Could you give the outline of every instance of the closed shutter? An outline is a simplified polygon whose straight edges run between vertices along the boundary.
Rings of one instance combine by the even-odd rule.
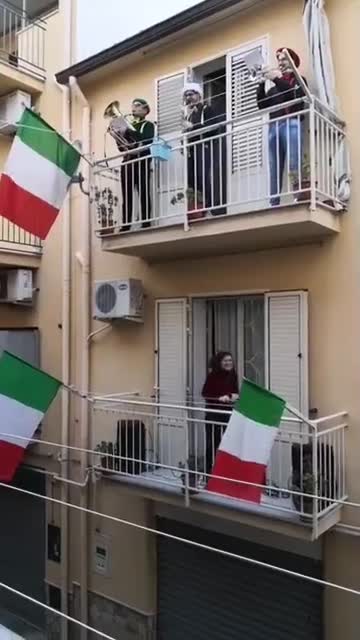
[[[158,384],[158,398],[160,403],[167,404],[185,404],[187,391],[187,302],[184,298],[183,299],[163,300],[157,302],[157,362]],[[184,411],[160,408],[161,417],[158,422],[159,432],[159,457],[162,464],[177,466],[180,462],[184,463],[186,456],[185,448]]]
[[[267,384],[270,389],[282,397],[294,407],[306,415],[308,414],[308,365],[307,298],[306,292],[296,292],[287,294],[275,293],[267,294],[267,315],[266,326],[268,347],[267,351]]]
[[[259,42],[251,47],[243,47],[228,54],[227,65],[228,120],[236,121],[230,126],[231,134],[228,138],[229,142],[228,159],[231,170],[229,174],[229,200],[235,204],[233,211],[237,212],[263,206],[259,199],[266,196],[267,188],[267,156],[266,137],[264,127],[265,117],[259,111],[257,103],[257,84],[250,81],[249,72],[243,56],[258,48],[265,60],[267,55],[264,41]],[[253,206],[248,205],[248,201],[253,201]],[[247,203],[243,208],[242,203]]]
[[[18,357],[35,366],[40,367],[39,331],[36,329],[25,329],[21,330],[15,329],[9,330],[0,330],[0,348],[9,351]]]
[[[45,603],[45,556],[46,552],[45,539],[45,500],[35,498],[26,494],[0,487],[1,536],[0,555],[0,581],[40,601]],[[16,628],[11,619],[11,615],[39,628],[45,628],[45,613],[42,607],[36,606],[20,597],[0,589],[0,620],[10,628]],[[46,494],[44,475],[27,469],[21,468],[17,473],[12,485],[42,495]],[[24,627],[24,638],[37,637],[36,631],[32,629],[33,635],[27,635]]]
[[[322,636],[322,586],[256,566],[158,536],[158,640],[243,640],[320,640]],[[321,562],[309,558],[222,535],[166,520],[158,520],[158,528],[171,534],[301,573],[321,578]]]
[[[266,375],[268,388],[285,399],[288,403],[308,417],[308,336],[307,325],[308,321],[307,302],[307,295],[304,291],[295,293],[276,293],[268,294],[266,298],[266,340],[267,344]],[[285,488],[291,485],[292,469],[291,446],[298,441],[301,432],[301,442],[305,445],[308,432],[308,425],[291,422],[284,422],[282,430],[274,445],[271,456],[271,463],[268,469],[267,480],[269,485]]]
[[[182,96],[185,79],[185,71],[157,80],[156,87],[157,123],[158,135],[168,141],[172,149],[170,159],[166,162],[157,162],[157,192],[158,200],[157,205],[158,215],[162,224],[178,223],[185,209],[183,201],[172,205],[171,200],[178,192],[184,192],[184,157],[181,151],[182,115]]]

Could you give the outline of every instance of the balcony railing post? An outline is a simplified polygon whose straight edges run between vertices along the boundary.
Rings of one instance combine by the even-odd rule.
[[[185,207],[184,212],[184,230],[187,231],[189,230],[188,209],[188,187],[187,189],[188,181],[188,137],[186,132],[183,137],[183,149],[184,171],[184,203]]]
[[[318,427],[314,426],[312,438],[312,459],[313,491],[313,495],[316,496],[313,500],[313,529],[312,536],[315,541],[318,537],[318,526],[319,504],[319,500],[318,495],[319,489],[318,474],[319,476],[318,454]]]
[[[189,459],[190,455],[189,438],[189,424],[188,419],[186,414],[185,423],[185,461],[184,478],[185,488],[184,486],[185,494],[185,503],[188,508],[190,505],[190,493],[189,489],[190,485],[189,468]]]
[[[310,189],[311,191],[310,208],[314,212],[316,209],[316,200],[317,178],[316,140],[316,135],[315,131],[316,123],[316,114],[314,101],[311,101],[310,106],[310,137],[309,144],[310,166]]]

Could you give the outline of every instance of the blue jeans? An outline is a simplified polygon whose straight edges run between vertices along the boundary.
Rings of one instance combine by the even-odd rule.
[[[269,130],[269,152],[270,174],[270,183],[271,205],[275,206],[280,204],[280,195],[282,190],[284,169],[286,162],[289,171],[299,177],[302,155],[302,125],[299,118],[294,117],[290,119],[282,120],[270,123]],[[287,154],[289,154],[288,163],[287,160]]]

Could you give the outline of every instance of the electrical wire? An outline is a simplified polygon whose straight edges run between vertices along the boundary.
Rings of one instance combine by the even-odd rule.
[[[57,615],[68,621],[77,625],[89,631],[106,640],[117,640],[117,639],[94,628],[62,612],[57,610],[34,598],[4,583],[0,582],[0,589],[4,589],[9,592],[26,600],[38,606],[55,615]]]
[[[150,533],[173,541],[192,546],[198,549],[216,553],[224,557],[244,562],[248,564],[266,569],[325,587],[339,590],[353,595],[360,596],[360,590],[353,589],[342,585],[297,572],[252,558],[207,545],[156,529],[107,514],[66,502],[52,497],[46,496],[17,487],[0,482],[0,487],[20,492],[20,493],[41,499],[82,512],[88,513],[90,515],[103,518],[116,523],[131,527],[139,531]],[[105,635],[102,636],[111,640],[116,640]]]
[[[166,465],[152,461],[142,460],[138,458],[118,455],[104,451],[89,449],[47,441],[41,439],[31,438],[27,438],[23,436],[0,432],[0,437],[11,438],[29,443],[60,448],[96,456],[119,461],[126,461],[130,464],[136,463],[145,464],[178,473],[188,473],[197,476],[207,475],[195,470],[189,470],[169,465]],[[234,484],[262,489],[273,492],[278,494],[284,491],[291,495],[312,499],[320,501],[325,501],[330,504],[344,506],[354,508],[360,508],[360,503],[353,502],[329,497],[324,495],[319,495],[298,491],[291,489],[264,484],[256,483],[238,479],[212,475],[212,477],[221,480],[225,480]],[[131,477],[131,475],[114,469],[104,467],[104,471],[110,472],[114,475],[119,475],[123,477]],[[60,480],[62,476],[58,476],[54,473],[55,478]],[[93,466],[97,470],[102,470],[102,467]],[[212,495],[222,496],[224,494],[215,494],[211,492]],[[272,508],[268,505],[261,505],[265,507]],[[153,415],[149,416],[154,418],[157,416]]]

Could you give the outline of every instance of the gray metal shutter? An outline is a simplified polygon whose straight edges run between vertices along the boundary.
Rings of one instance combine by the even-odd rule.
[[[265,640],[320,640],[322,619],[322,591],[321,586],[261,568],[158,536],[158,640]],[[321,564],[315,560],[278,550],[162,519],[158,523],[158,528],[173,534],[309,575],[321,577]]]
[[[35,366],[40,366],[40,358],[39,331],[36,329],[12,329],[10,330],[0,330],[0,348],[10,352]]]
[[[1,537],[0,554],[0,581],[45,603],[45,501],[10,489],[0,488]],[[21,598],[1,589],[0,594],[0,621],[10,628],[14,628],[18,618],[41,629],[45,627],[45,614],[42,608],[34,605]],[[22,468],[18,472],[12,484],[38,494],[45,495],[45,476],[31,470]],[[16,619],[12,620],[13,615]]]

